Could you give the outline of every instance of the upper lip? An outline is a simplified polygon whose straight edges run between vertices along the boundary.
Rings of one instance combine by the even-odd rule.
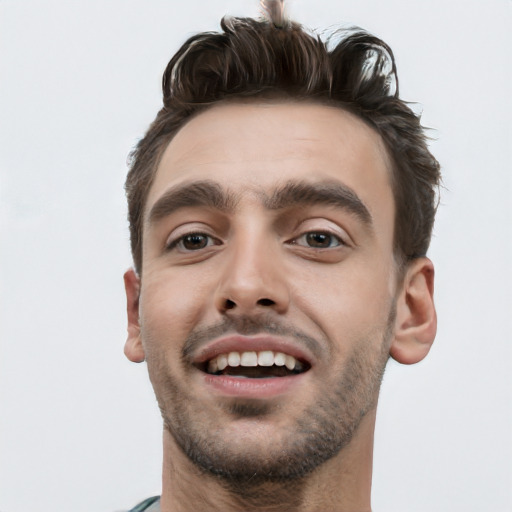
[[[244,335],[234,334],[216,338],[200,349],[198,351],[193,358],[194,365],[200,365],[208,361],[221,354],[225,354],[230,352],[267,351],[279,352],[293,356],[296,359],[311,366],[313,365],[313,356],[306,347],[299,345],[296,341],[277,336],[266,334],[246,336]]]

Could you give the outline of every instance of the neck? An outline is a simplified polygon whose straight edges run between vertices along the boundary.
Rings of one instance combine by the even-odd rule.
[[[371,480],[372,472],[373,438],[375,422],[375,411],[370,411],[362,421],[351,441],[339,454],[323,464],[309,475],[300,480],[281,483],[269,482],[256,485],[232,485],[228,482],[204,472],[195,466],[181,451],[168,431],[164,430],[163,440],[164,450],[161,512],[191,512],[199,509],[212,511],[233,512],[243,510],[251,511],[296,512],[324,512],[329,509],[339,512],[370,512]]]

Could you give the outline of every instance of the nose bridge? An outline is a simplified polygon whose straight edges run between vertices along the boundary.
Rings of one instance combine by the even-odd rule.
[[[271,307],[283,313],[287,308],[289,300],[288,292],[284,273],[280,272],[281,262],[279,251],[279,242],[268,231],[257,225],[250,225],[242,228],[235,234],[230,242],[224,270],[219,284],[218,303],[219,308],[224,310],[235,309],[246,313],[255,308],[266,307]]]

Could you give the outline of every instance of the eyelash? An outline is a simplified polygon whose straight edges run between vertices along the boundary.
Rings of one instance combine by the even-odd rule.
[[[326,249],[330,249],[347,245],[343,239],[340,236],[329,231],[321,230],[310,230],[312,231],[307,231],[292,240],[291,244],[315,249],[319,250]],[[302,239],[306,241],[308,237],[312,237],[313,236],[319,236],[328,238],[330,243],[327,247],[315,247],[306,243],[304,244],[299,244],[298,241]],[[333,241],[337,243],[334,245],[330,245]]]
[[[347,243],[338,235],[326,230],[311,230],[303,233],[289,241],[289,244],[318,250],[331,249],[347,245]],[[215,245],[221,245],[221,241],[212,236],[207,233],[196,231],[198,232],[193,232],[187,233],[170,242],[166,247],[167,252],[177,249],[189,253],[199,251]],[[328,239],[329,243],[327,247],[321,247],[310,245],[308,242],[308,237],[312,237],[314,236],[326,237]],[[184,245],[188,239],[195,238],[203,237],[206,241],[206,245],[196,248],[188,248]],[[298,243],[302,239],[305,243]],[[331,245],[333,241],[336,245]]]
[[[195,252],[205,248],[210,247],[214,245],[220,245],[220,241],[214,237],[206,233],[197,231],[199,232],[193,232],[187,233],[170,242],[166,247],[166,251],[171,251],[174,249],[181,249],[182,252]],[[194,237],[203,237],[207,240],[207,245],[194,249],[187,249],[184,245],[185,241]]]

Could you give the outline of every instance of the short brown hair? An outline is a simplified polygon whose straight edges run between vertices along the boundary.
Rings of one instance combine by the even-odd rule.
[[[313,101],[338,106],[355,114],[375,129],[383,139],[393,165],[392,184],[396,207],[394,234],[395,257],[401,265],[412,259],[426,255],[430,242],[436,208],[440,174],[439,164],[428,149],[425,134],[419,119],[399,96],[395,61],[391,49],[380,39],[359,29],[336,34],[325,42],[305,30],[298,24],[290,22],[278,27],[268,21],[245,18],[223,18],[221,22],[222,33],[199,33],[187,40],[170,61],[163,75],[163,107],[131,155],[130,168],[126,181],[132,253],[136,270],[140,273],[142,268],[143,211],[162,154],[175,134],[191,116],[221,101],[274,97]]]

